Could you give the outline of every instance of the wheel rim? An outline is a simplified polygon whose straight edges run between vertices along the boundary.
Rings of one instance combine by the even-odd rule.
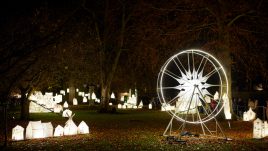
[[[215,57],[208,53],[201,50],[192,49],[183,51],[175,55],[168,59],[162,67],[158,75],[157,86],[157,90],[158,96],[162,104],[162,107],[167,108],[167,106],[175,106],[175,110],[167,110],[172,115],[178,120],[185,122],[194,124],[206,122],[210,120],[219,114],[223,107],[223,102],[222,97],[224,93],[228,94],[228,82],[226,74],[223,67],[220,63]],[[215,103],[212,99],[217,91],[218,95],[218,99],[215,98]]]

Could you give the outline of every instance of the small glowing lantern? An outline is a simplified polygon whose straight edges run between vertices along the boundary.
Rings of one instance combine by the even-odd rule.
[[[226,93],[224,93],[222,98],[224,103],[224,110],[225,118],[227,119],[231,119],[231,114],[230,110],[229,99]]]
[[[112,106],[112,103],[110,101],[109,105]]]
[[[63,105],[64,108],[68,108],[68,104],[66,100]]]
[[[89,128],[87,124],[83,121],[79,124],[78,129],[78,134],[88,134],[89,132]]]
[[[30,121],[26,129],[26,139],[42,138],[44,137],[43,131],[43,127],[41,121]]]
[[[76,98],[73,98],[73,105],[78,105],[78,102]]]
[[[54,107],[54,112],[56,113],[60,113],[63,109],[62,105],[58,104],[57,103]]]
[[[115,99],[115,95],[112,91],[111,98],[111,99]]]
[[[205,99],[206,103],[211,103],[211,98],[207,95],[206,94]]]
[[[150,103],[148,107],[150,108],[148,109],[152,109],[152,104]]]
[[[93,100],[97,99],[96,98],[96,96],[94,92],[93,91],[91,98]]]
[[[255,121],[254,119],[253,126],[253,138],[259,139],[262,138],[262,127],[263,123],[258,117]]]
[[[243,117],[243,121],[250,121],[255,119],[256,118],[256,114],[251,108],[246,112],[244,112]]]
[[[58,125],[55,129],[54,135],[55,137],[59,136],[63,136],[64,132],[64,128],[62,126]]]
[[[118,109],[121,109],[122,107],[122,105],[120,104],[118,104]]]
[[[64,135],[76,135],[78,131],[78,127],[76,125],[73,121],[72,119],[74,115],[73,116],[69,116],[69,118],[64,127]]]
[[[62,102],[62,95],[56,95],[54,98],[56,103],[58,103]]]
[[[83,103],[86,103],[87,102],[87,98],[85,97],[83,97]]]
[[[18,141],[19,140],[24,140],[24,128],[18,125],[12,129],[12,140]]]
[[[79,92],[79,89],[77,87],[76,92]]]
[[[214,95],[214,100],[218,100],[219,98],[219,94],[217,90],[216,93]]]
[[[72,111],[68,109],[67,109],[63,111],[62,117],[70,117],[72,115]]]
[[[49,123],[42,123],[43,129],[44,138],[49,137],[53,137],[53,127],[51,123],[52,122],[47,122]]]
[[[69,88],[68,87],[66,91],[67,91],[68,94],[69,92]]]
[[[141,99],[139,106],[138,104],[138,108],[142,108],[143,107],[143,103]]]
[[[65,90],[60,90],[60,94],[65,95]]]

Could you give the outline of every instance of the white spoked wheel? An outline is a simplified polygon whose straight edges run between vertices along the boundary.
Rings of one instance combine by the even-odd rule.
[[[157,92],[163,108],[175,118],[180,121],[188,123],[197,124],[203,123],[208,121],[215,117],[219,114],[223,107],[223,100],[222,98],[224,94],[228,94],[228,82],[226,74],[223,67],[217,59],[210,54],[206,52],[200,50],[196,50],[192,49],[183,51],[175,55],[168,59],[162,67],[160,72],[158,76],[157,87]]]

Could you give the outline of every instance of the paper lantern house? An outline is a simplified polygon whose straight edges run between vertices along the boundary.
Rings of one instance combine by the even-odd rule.
[[[87,103],[87,98],[85,97],[83,97],[83,103]]]
[[[139,106],[138,104],[138,108],[143,108],[143,103],[141,99]]]
[[[62,116],[63,117],[70,117],[72,115],[72,111],[68,109],[67,109],[63,111]]]
[[[24,140],[24,128],[18,125],[12,129],[12,140],[19,141],[20,140]]]
[[[68,104],[66,100],[63,105],[64,108],[68,108]]]
[[[78,102],[76,98],[73,98],[73,105],[78,105]]]
[[[224,93],[222,98],[224,103],[224,110],[225,118],[227,119],[231,119],[231,114],[230,110],[229,99],[226,93]]]
[[[253,138],[257,138],[258,139],[262,138],[262,128],[263,124],[262,119],[261,121],[258,117],[255,121],[254,119],[253,126]]]
[[[152,105],[151,102],[148,106],[149,109],[152,109]]]
[[[73,115],[71,116],[70,116],[64,127],[64,135],[76,135],[78,131],[78,127],[76,125],[73,121],[72,119],[74,115]]]
[[[62,95],[58,95],[54,96],[55,103],[61,103],[62,101]]]
[[[60,113],[63,109],[62,105],[58,104],[57,103],[54,107],[54,112],[56,113]]]
[[[41,121],[30,121],[26,129],[26,139],[42,138],[44,137],[43,131],[43,127]]]
[[[256,113],[250,108],[248,111],[243,113],[243,121],[250,121],[255,119],[256,117]]]
[[[46,123],[42,123],[43,129],[44,138],[49,137],[53,137],[53,127],[51,123],[52,122],[48,122]]]
[[[83,121],[79,124],[78,128],[78,132],[77,130],[78,134],[88,134],[89,132],[89,128],[87,124]]]
[[[62,126],[58,125],[55,129],[54,135],[55,137],[59,136],[63,136],[64,134],[64,128]]]
[[[118,109],[121,109],[122,107],[122,105],[120,104],[118,104]]]

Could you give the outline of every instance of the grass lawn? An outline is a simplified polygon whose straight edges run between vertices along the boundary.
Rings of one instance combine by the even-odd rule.
[[[90,126],[90,134],[82,135],[68,136],[29,140],[15,142],[11,140],[11,129],[18,124],[26,128],[28,121],[13,120],[9,121],[9,142],[8,147],[4,150],[218,150],[268,150],[268,138],[258,140],[256,139],[252,139],[252,122],[231,121],[231,130],[228,126],[228,122],[224,120],[219,122],[227,137],[234,139],[231,141],[227,141],[219,139],[201,139],[196,137],[190,138],[184,138],[188,140],[185,144],[179,143],[169,144],[162,135],[171,117],[167,113],[154,110],[118,110],[118,112],[114,114],[109,114],[99,113],[84,106],[81,108],[71,108],[75,114],[73,120],[78,125],[83,120]],[[39,113],[37,114],[31,114],[31,120],[40,120],[43,122],[52,122],[54,128],[59,124],[63,126],[68,119],[53,113]],[[197,126],[187,125],[187,130],[193,132],[201,132],[201,127]],[[174,123],[175,128],[179,126],[180,123],[176,124]],[[216,123],[210,123],[208,125],[212,125]],[[4,137],[2,135],[0,139]]]

